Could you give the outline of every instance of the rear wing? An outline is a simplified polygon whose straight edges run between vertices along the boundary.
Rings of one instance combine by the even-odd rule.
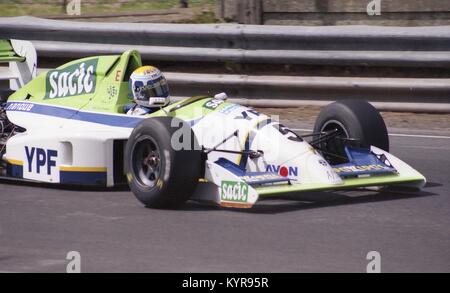
[[[9,67],[2,68],[0,71],[0,80],[9,80],[9,86],[11,90],[17,90],[36,77],[37,69],[37,56],[36,51],[32,43],[28,41],[16,40],[0,40],[0,64],[5,63],[9,63]]]

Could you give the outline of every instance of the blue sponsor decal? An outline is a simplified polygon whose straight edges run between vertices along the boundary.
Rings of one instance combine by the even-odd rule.
[[[7,163],[7,165],[6,172],[8,176],[15,178],[23,178],[23,166],[21,165],[14,165],[16,164]]]
[[[70,185],[93,185],[106,186],[107,182],[107,172],[80,172],[64,171],[60,171],[60,183]]]
[[[56,167],[56,163],[55,159],[56,159],[59,153],[55,150],[46,150],[39,148],[25,146],[25,151],[28,164],[28,172],[31,173],[36,172],[34,173],[41,174],[42,171],[48,175],[52,175],[52,168]]]
[[[229,114],[234,110],[243,106],[236,104],[229,104],[219,111],[221,113],[227,115]]]
[[[284,177],[288,177],[298,176],[299,173],[298,168],[299,167],[289,166],[284,166],[268,164],[266,168],[266,172],[271,172],[276,173]]]
[[[137,126],[142,121],[147,118],[145,115],[141,116],[131,116],[123,114],[112,114],[89,112],[85,112],[80,110],[60,107],[28,103],[20,103],[27,106],[27,112],[54,117],[80,121],[94,123],[116,127],[133,128]],[[20,110],[15,106],[11,106],[17,103],[8,102],[6,108],[7,111],[24,111],[26,110]],[[199,122],[204,117],[202,117],[186,122],[193,126]]]
[[[27,103],[18,103],[12,102],[14,103],[7,103],[7,105],[5,109],[8,111],[15,111],[30,112],[34,106],[33,104]]]

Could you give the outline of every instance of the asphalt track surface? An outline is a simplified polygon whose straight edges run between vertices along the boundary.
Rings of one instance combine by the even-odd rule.
[[[367,264],[366,255],[372,249],[381,253],[381,272],[450,272],[450,138],[428,137],[416,137],[414,131],[408,131],[409,136],[391,136],[391,152],[408,162],[426,176],[429,182],[424,190],[418,193],[379,193],[370,191],[320,192],[285,196],[281,198],[261,201],[251,210],[220,209],[189,202],[181,210],[154,210],[143,208],[129,191],[74,191],[9,184],[0,184],[0,272],[66,272],[66,256],[69,251],[78,251],[81,255],[81,271],[86,272],[365,272]]]

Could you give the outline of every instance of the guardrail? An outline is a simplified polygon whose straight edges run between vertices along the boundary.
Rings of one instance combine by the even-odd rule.
[[[93,43],[98,45],[83,45],[86,52],[95,51],[104,51],[110,44],[119,45],[146,46],[149,54],[154,54],[159,58],[170,61],[180,57],[182,61],[192,56],[203,55],[217,62],[237,61],[242,62],[302,64],[351,64],[405,66],[441,67],[450,68],[450,26],[422,27],[333,26],[310,27],[300,26],[266,26],[223,24],[181,24],[101,23],[49,20],[26,16],[22,17],[0,18],[0,37],[32,40],[82,43],[72,51],[78,52],[83,43]],[[59,44],[64,51],[64,42]],[[109,44],[103,47],[99,44]]]
[[[297,107],[307,105],[313,105],[320,106],[325,105],[335,100],[348,99],[363,99],[368,100],[376,107],[381,110],[411,112],[450,113],[450,79],[384,78],[358,78],[336,77],[304,77],[229,75],[172,73],[167,73],[166,75],[172,90],[172,94],[176,96],[191,96],[201,94],[208,94],[212,95],[223,91],[240,104],[262,107]]]
[[[355,26],[325,27],[261,26],[226,24],[195,25],[191,24],[141,24],[93,23],[37,19],[32,17],[16,17],[12,18],[0,18],[0,38],[32,39],[39,56],[73,58],[102,54],[116,54],[132,48],[139,50],[145,60],[182,61],[297,64],[317,64],[436,68],[450,69],[450,27],[420,27],[410,28]],[[421,79],[302,77],[216,75],[171,74],[171,86],[176,95],[186,95],[204,93],[208,91],[227,91],[231,96],[253,105],[289,106],[318,103],[322,104],[332,100],[347,98],[362,98],[370,100],[385,110],[402,110],[426,112],[450,112],[450,79]]]
[[[116,54],[129,49],[137,49],[144,60],[188,62],[220,62],[294,64],[325,65],[346,65],[415,67],[438,68],[450,68],[450,52],[385,51],[326,51],[304,50],[254,50],[184,47],[147,46],[139,45],[104,44],[40,41],[33,41],[41,57],[83,57],[91,55]]]

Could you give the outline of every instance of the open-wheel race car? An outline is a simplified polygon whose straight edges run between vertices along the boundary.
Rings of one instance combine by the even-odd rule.
[[[5,77],[10,81],[10,89],[1,97],[0,122],[0,170],[2,178],[75,186],[95,186],[112,187],[127,184],[138,200],[148,207],[159,208],[174,208],[189,200],[212,203],[226,207],[248,208],[253,206],[260,198],[298,192],[393,186],[419,189],[425,185],[425,177],[389,152],[389,140],[385,123],[377,110],[364,100],[346,100],[333,103],[323,108],[317,119],[313,133],[301,136],[283,125],[276,119],[244,106],[228,102],[225,95],[192,97],[169,104],[148,115],[132,116],[124,114],[124,106],[130,102],[130,89],[128,84],[131,73],[142,64],[139,52],[131,50],[119,55],[89,57],[71,62],[36,76],[36,54],[30,42],[3,39],[0,43],[0,62],[9,63],[10,75]]]

